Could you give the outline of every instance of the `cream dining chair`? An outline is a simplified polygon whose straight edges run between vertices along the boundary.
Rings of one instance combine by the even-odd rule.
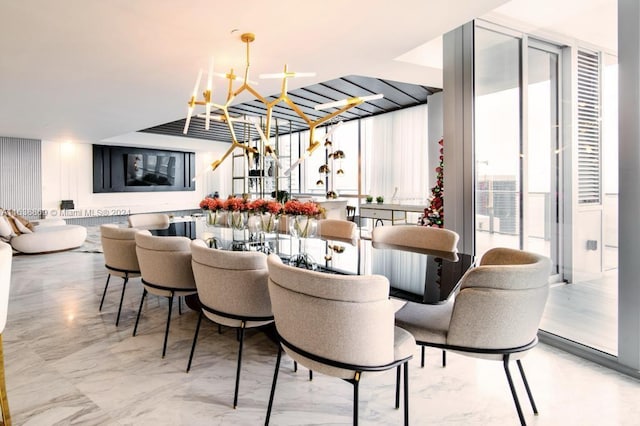
[[[168,313],[164,338],[162,357],[165,357],[174,297],[191,295],[197,292],[191,265],[191,258],[190,239],[185,237],[171,236],[153,236],[147,231],[143,230],[135,233],[136,250],[142,278],[143,292],[133,332],[134,337],[136,333],[146,295],[150,293],[159,296],[167,297],[169,301]]]
[[[140,269],[137,257],[135,235],[140,230],[133,228],[121,228],[114,224],[105,224],[100,226],[101,240],[106,267],[108,274],[100,304],[99,311],[102,310],[110,279],[112,275],[123,278],[122,290],[115,325],[118,326],[124,297],[127,284],[130,278],[140,277]]]
[[[261,252],[249,251],[227,251],[208,248],[203,240],[194,240],[191,244],[193,274],[195,278],[201,308],[186,371],[190,371],[203,315],[217,324],[235,328],[239,331],[238,361],[236,368],[236,384],[233,399],[233,409],[238,405],[238,389],[240,382],[240,372],[242,365],[242,351],[246,329],[265,326],[273,322],[268,285],[267,255]]]
[[[448,252],[453,252],[457,251],[457,244],[459,240],[459,236],[456,232],[446,229],[426,226],[404,225],[396,225],[392,226],[379,226],[374,228],[372,232],[372,242],[439,251]]]
[[[201,307],[186,372],[190,370],[201,322],[203,316],[220,325],[236,328],[239,332],[239,348],[237,362],[233,407],[236,408],[237,404],[245,332],[247,328],[261,327],[273,323],[273,317],[268,289],[267,255],[261,252],[249,251],[226,251],[209,248],[203,240],[195,240],[191,243],[192,255],[192,266]]]
[[[384,244],[434,251],[445,253],[453,253],[457,252],[457,244],[459,240],[459,235],[454,231],[442,228],[425,226],[405,225],[399,225],[395,226],[379,226],[374,228],[372,234],[372,243],[374,246]],[[421,348],[421,367],[425,366],[425,349],[423,345]],[[442,350],[442,365],[446,366],[446,351]],[[452,303],[451,299],[446,303]]]
[[[509,369],[509,360],[516,360],[527,393],[534,413],[538,412],[520,360],[538,343],[537,333],[548,295],[551,264],[549,258],[533,253],[505,248],[494,248],[484,254],[478,267],[468,270],[461,280],[460,289],[453,302],[443,305],[428,305],[409,302],[396,313],[396,324],[412,333],[418,344],[455,352],[472,357],[502,361],[503,366],[521,424],[526,424]]]
[[[338,219],[320,219],[318,222],[318,236],[325,239],[330,239],[353,240],[355,236],[357,226],[356,226],[355,222]]]
[[[170,223],[170,219],[168,215],[163,213],[146,213],[142,214],[135,214],[128,216],[128,222],[129,226],[141,229],[163,229],[169,227]]]
[[[6,325],[7,320],[9,297],[12,263],[12,249],[10,245],[0,241],[0,407],[2,414],[3,425],[11,426],[11,418],[9,409],[6,385],[5,376],[4,359],[2,338],[2,334]]]
[[[269,279],[269,289],[279,346],[265,424],[269,423],[280,363],[283,350],[295,361],[316,372],[343,379],[353,385],[353,423],[357,425],[359,382],[364,375],[396,368],[398,373],[396,384],[396,408],[399,408],[399,384],[400,368],[404,365],[404,425],[409,423],[408,388],[408,363],[415,349],[415,340],[408,332],[394,325],[394,309],[389,297],[389,282],[384,276],[350,276],[323,273],[285,265],[277,255],[273,254],[268,257]]]

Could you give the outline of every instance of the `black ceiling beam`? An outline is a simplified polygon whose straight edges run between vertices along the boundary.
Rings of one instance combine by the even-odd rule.
[[[441,91],[442,89],[363,76],[350,75],[336,79],[293,90],[288,93],[289,97],[307,116],[310,120],[315,121],[339,109],[335,108],[319,111],[315,110],[315,105],[336,101],[347,98],[360,97],[381,93],[385,96],[381,99],[365,102],[338,115],[335,120],[348,121],[377,115],[427,103],[430,95]],[[205,119],[193,116],[187,136],[182,133],[186,119],[182,119],[145,129],[140,131],[152,133],[226,142],[232,142],[228,127],[225,123],[212,120],[208,131],[204,129]],[[273,107],[272,117],[288,122],[286,132],[297,132],[308,130],[308,124],[293,110],[285,103],[279,103]],[[266,106],[256,98],[243,103],[230,106],[227,111],[233,116],[266,116]],[[234,123],[234,130],[239,141],[243,140],[245,133],[243,123]],[[259,134],[253,125],[246,129],[250,140],[258,140]],[[269,101],[277,100],[278,94],[265,98]],[[217,110],[211,113],[218,116],[223,111]],[[281,129],[280,134],[285,132]]]

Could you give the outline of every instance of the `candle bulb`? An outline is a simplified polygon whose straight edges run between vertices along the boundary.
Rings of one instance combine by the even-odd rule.
[[[200,82],[202,75],[202,69],[200,69],[196,80],[192,96],[193,96],[194,100],[197,99],[197,94]]]
[[[197,93],[202,74],[202,69],[200,69],[197,77],[192,96],[189,102],[189,106],[184,128],[183,130],[183,134],[187,134],[191,118],[191,116],[193,113],[195,105],[195,102],[197,98]]]
[[[210,125],[210,118],[212,95],[212,83],[214,63],[214,59],[212,56],[209,63],[209,68],[207,78],[207,96],[205,108],[205,129],[209,131]]]

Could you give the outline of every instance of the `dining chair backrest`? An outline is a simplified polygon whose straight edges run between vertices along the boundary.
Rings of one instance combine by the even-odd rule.
[[[338,219],[320,219],[318,222],[318,235],[322,238],[328,239],[335,238],[346,240],[350,240],[355,238],[356,226],[355,222]]]
[[[10,245],[0,241],[0,335],[6,326],[7,318],[10,287],[12,264],[12,249]]]
[[[139,271],[140,269],[137,257],[135,235],[139,230],[132,228],[123,228],[113,224],[104,224],[100,226],[102,248],[107,268],[114,268],[121,271]]]
[[[355,222],[355,219],[356,207],[354,206],[347,205],[345,209],[346,209],[346,216],[347,220]]]
[[[526,345],[532,342],[536,337],[548,295],[551,264],[548,258],[534,253],[506,248],[494,248],[484,254],[478,267],[470,269],[463,277],[460,284],[460,290],[455,299],[447,339],[448,345],[487,349],[514,348]]]
[[[145,228],[157,227],[159,229],[167,228],[170,224],[170,220],[168,215],[163,213],[146,213],[144,214],[136,214],[128,216],[128,223],[130,227]]]
[[[396,245],[415,248],[448,252],[453,252],[457,251],[457,244],[459,240],[459,235],[454,231],[442,228],[424,226],[404,225],[398,225],[396,226],[378,226],[373,229],[372,234],[372,242]]]
[[[200,303],[216,311],[239,317],[264,317],[272,315],[268,289],[268,280],[267,257],[264,253],[252,251],[227,251],[209,248],[203,240],[195,240],[191,242],[192,258],[192,266]],[[217,322],[224,321],[224,319],[216,319],[210,312],[204,311],[211,319]]]
[[[308,353],[345,364],[358,365],[383,365],[394,361],[394,308],[389,296],[389,282],[385,277],[376,275],[355,276],[328,274],[285,265],[277,255],[273,254],[268,257],[269,277],[269,290],[277,332],[288,343]],[[353,371],[347,371],[317,363],[312,363],[312,370],[335,376],[353,377]],[[296,360],[304,363],[300,355],[284,344],[284,349]]]
[[[159,286],[177,289],[194,289],[195,285],[191,263],[191,256],[190,239],[185,237],[171,236],[153,236],[147,231],[140,231],[135,234],[136,251],[143,281]]]

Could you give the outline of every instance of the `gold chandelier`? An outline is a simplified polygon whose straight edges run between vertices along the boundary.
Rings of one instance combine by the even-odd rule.
[[[302,156],[296,161],[291,166],[284,174],[288,176],[294,168],[300,164],[320,146],[320,142],[315,139],[315,129],[324,123],[352,108],[370,100],[381,99],[384,95],[378,94],[369,96],[349,98],[333,102],[317,105],[313,108],[318,111],[325,109],[338,108],[337,110],[315,120],[310,119],[299,106],[288,96],[287,87],[289,78],[313,76],[313,73],[298,73],[290,71],[285,63],[282,73],[262,75],[259,78],[282,78],[281,92],[279,97],[270,102],[253,87],[249,79],[250,57],[250,45],[255,39],[255,35],[251,33],[245,33],[240,36],[241,41],[246,44],[246,59],[244,77],[240,86],[234,90],[234,83],[237,78],[232,68],[224,77],[228,80],[228,89],[225,103],[221,105],[213,103],[212,98],[213,58],[210,62],[208,72],[206,89],[202,94],[202,99],[198,100],[198,94],[202,73],[201,69],[198,74],[193,92],[188,102],[188,111],[183,133],[187,134],[192,116],[196,106],[205,106],[205,116],[198,115],[205,119],[205,130],[209,130],[211,120],[222,121],[227,125],[232,140],[232,144],[222,157],[214,161],[211,165],[211,170],[216,170],[223,161],[237,148],[245,150],[250,156],[258,151],[249,145],[249,141],[239,141],[236,136],[233,123],[238,122],[254,126],[260,136],[264,147],[263,155],[271,155],[279,165],[275,151],[269,142],[273,109],[277,104],[284,102],[309,126],[309,144]],[[259,117],[235,117],[230,115],[229,108],[236,97],[246,91],[250,93],[266,106],[266,116],[264,129],[261,127]],[[221,115],[211,115],[212,108],[222,111]]]

